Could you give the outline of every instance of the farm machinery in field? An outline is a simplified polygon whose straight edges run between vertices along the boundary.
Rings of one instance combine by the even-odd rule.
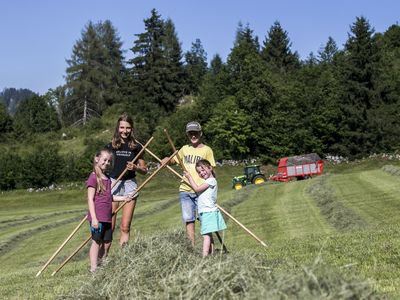
[[[260,170],[260,166],[258,165],[250,165],[244,167],[244,175],[237,176],[232,179],[232,188],[239,190],[245,186],[249,184],[259,184],[263,183],[267,180],[265,176]]]
[[[270,177],[271,180],[285,182],[289,181],[294,178],[297,178],[297,180],[307,179],[313,176],[322,174],[324,167],[324,163],[322,159],[315,153],[300,155],[299,156],[285,157],[280,159],[278,165],[278,173]]]

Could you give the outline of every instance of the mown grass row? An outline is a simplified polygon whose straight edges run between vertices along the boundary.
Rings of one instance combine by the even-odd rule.
[[[378,294],[371,289],[367,282],[357,279],[353,276],[343,276],[337,271],[317,261],[313,264],[297,267],[286,265],[283,269],[278,266],[276,261],[270,260],[263,255],[259,255],[240,253],[231,253],[227,255],[216,255],[203,260],[190,246],[184,234],[181,230],[148,237],[137,236],[131,245],[121,251],[116,259],[112,260],[80,288],[69,293],[61,295],[61,299],[125,299],[129,298],[142,299],[379,299]]]
[[[313,179],[313,183],[308,186],[307,191],[310,194],[317,204],[322,214],[334,228],[341,231],[359,229],[363,228],[367,226],[367,222],[361,218],[358,214],[348,207],[343,204],[337,197],[334,190],[330,187],[329,187],[327,183],[329,176],[326,175]]]
[[[360,172],[333,173],[325,183],[333,192],[341,203],[362,217],[369,225],[361,230],[337,231],[327,220],[314,200],[306,190],[316,179],[272,185],[250,186],[240,191],[233,191],[229,185],[231,175],[224,168],[218,171],[219,195],[217,202],[269,245],[266,250],[229,219],[225,235],[229,254],[202,260],[200,256],[201,240],[196,226],[197,242],[195,250],[188,247],[183,232],[170,231],[176,228],[182,228],[177,190],[179,182],[168,173],[154,179],[143,191],[137,204],[132,229],[132,239],[128,248],[123,251],[116,244],[112,247],[109,265],[92,278],[88,271],[87,247],[54,277],[48,277],[54,269],[89,233],[87,226],[66,247],[42,276],[33,280],[35,274],[73,228],[73,223],[37,232],[24,239],[13,249],[0,256],[2,268],[0,294],[4,298],[54,299],[58,294],[65,298],[106,298],[110,290],[113,298],[120,293],[120,298],[129,298],[128,293],[151,299],[168,295],[175,297],[221,298],[242,299],[257,299],[261,297],[271,299],[335,299],[384,298],[386,293],[395,300],[400,294],[399,261],[400,238],[397,200],[398,178],[369,167],[365,171],[361,165]],[[50,213],[64,208],[87,207],[79,200],[63,202],[59,193],[56,202],[37,202],[33,211]],[[7,208],[6,218],[26,216],[26,205],[39,199],[23,199],[23,193],[17,193],[20,202],[8,201],[13,206]],[[154,257],[156,250],[167,259]],[[71,194],[66,193],[66,199],[71,199]],[[194,290],[194,294],[186,294],[189,290]],[[263,291],[254,295],[253,290]],[[190,266],[190,270],[185,267],[183,263]]]
[[[392,165],[385,165],[381,168],[383,171],[395,176],[400,176],[400,167],[399,167]]]
[[[57,221],[40,226],[20,232],[5,240],[2,240],[0,244],[0,256],[14,249],[20,243],[24,240],[40,232],[48,230],[50,228],[55,228],[81,220],[83,216],[77,216],[70,218],[59,221]]]
[[[349,208],[355,212],[365,220],[368,224],[381,226],[385,224],[389,226],[393,224],[398,223],[400,207],[399,180],[397,176],[393,176],[379,169],[375,169],[351,174],[339,174],[332,176],[329,180],[330,185],[334,188],[337,197]]]
[[[61,212],[55,212],[38,215],[25,216],[13,219],[1,220],[0,221],[0,230],[3,231],[10,227],[14,227],[23,225],[30,224],[40,221],[42,221],[53,218],[58,216],[62,216],[70,214],[74,214],[76,215],[81,214],[82,216],[85,212],[81,209],[75,209],[73,210],[68,210]]]

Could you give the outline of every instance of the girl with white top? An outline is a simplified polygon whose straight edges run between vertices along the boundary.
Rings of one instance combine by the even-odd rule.
[[[203,236],[203,257],[207,256],[213,253],[213,242],[212,233],[227,229],[222,215],[216,205],[218,186],[212,166],[208,160],[203,159],[196,162],[196,170],[199,176],[204,179],[204,183],[198,185],[193,179],[189,172],[183,172],[194,190],[198,195],[198,213],[200,217],[201,227],[201,233]]]

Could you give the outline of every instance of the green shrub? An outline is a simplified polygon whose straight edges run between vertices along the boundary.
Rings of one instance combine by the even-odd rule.
[[[41,143],[35,146],[32,153],[23,157],[22,166],[21,186],[25,188],[32,187],[43,187],[48,186],[59,181],[61,173],[60,169],[63,165],[63,161],[61,157],[58,153],[59,148],[56,144],[48,143]]]
[[[22,164],[21,163],[21,159],[15,152],[11,151],[0,151],[0,190],[7,190],[14,189],[18,185],[18,181],[21,175]]]

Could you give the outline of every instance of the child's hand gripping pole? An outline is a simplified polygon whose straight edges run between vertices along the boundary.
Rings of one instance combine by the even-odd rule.
[[[231,219],[250,235],[259,242],[260,242],[262,246],[267,247],[267,245],[259,238],[252,232],[236,219],[220,206],[217,203],[217,206],[225,215]],[[167,129],[163,129],[171,146],[174,150],[175,152],[175,147],[172,140],[169,135]],[[177,154],[177,158],[179,162],[179,163],[184,171],[185,172],[187,172],[181,160]],[[190,185],[187,181],[186,178],[178,174],[179,173],[174,172],[174,174],[180,177],[186,183]]]
[[[183,180],[183,182],[187,184],[193,191],[194,189],[188,181],[189,181],[189,176],[191,176],[189,172],[188,172],[179,155],[176,156],[179,164],[184,172],[185,178],[187,180]],[[164,131],[170,144],[173,151],[176,151],[176,149],[172,140],[166,128],[165,127]],[[229,252],[228,251],[224,243],[223,244],[223,240],[219,234],[219,232],[216,232],[217,237],[221,243],[225,252]]]
[[[133,163],[140,157],[147,147],[152,141],[154,137],[151,137],[146,143],[145,145],[141,145],[142,147],[142,148],[132,161],[129,162],[132,163]],[[127,166],[122,173],[120,175],[115,181],[112,186],[112,188],[118,183],[128,170]]]
[[[72,258],[77,253],[90,241],[91,237],[92,236],[89,236],[69,257],[50,275],[53,276],[60,270],[64,267],[64,265],[68,263]],[[163,169],[164,166],[176,155],[177,151],[175,151],[166,161],[165,163],[164,163],[152,174],[137,188],[136,192],[139,192],[156,174]],[[115,214],[129,201],[124,201],[117,209],[113,214]]]
[[[173,151],[174,151],[175,153],[176,149],[172,140],[167,130],[168,129],[164,129],[164,131],[170,144]],[[180,166],[182,167],[183,171],[186,171],[187,173],[187,170],[180,157],[178,156],[180,155],[176,155],[176,157]]]
[[[86,215],[71,233],[59,247],[36,275],[37,278],[48,266],[54,259],[57,255],[64,247],[69,241],[76,233],[83,224],[84,224],[86,220]],[[142,145],[142,148],[136,156],[132,161],[133,162],[139,158],[142,154],[144,150],[146,150],[148,145],[152,142],[153,138],[152,136],[146,143],[145,145]],[[126,173],[127,169],[125,169],[123,173],[119,176],[112,186],[112,188],[115,186],[125,173]]]

